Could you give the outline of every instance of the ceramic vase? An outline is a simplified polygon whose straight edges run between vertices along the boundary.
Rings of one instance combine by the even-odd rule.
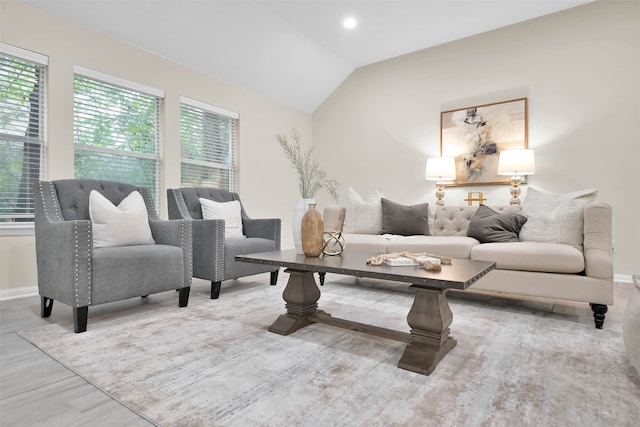
[[[308,210],[303,217],[301,227],[301,237],[303,252],[305,256],[316,257],[322,254],[324,226],[322,216],[316,208],[315,204],[311,203]]]
[[[298,254],[304,254],[302,247],[301,232],[301,228],[302,220],[309,208],[309,204],[315,204],[315,199],[299,199],[296,204],[294,209],[293,216],[292,227],[294,246]]]
[[[640,275],[633,275],[633,287],[623,318],[623,339],[628,358],[640,375]]]

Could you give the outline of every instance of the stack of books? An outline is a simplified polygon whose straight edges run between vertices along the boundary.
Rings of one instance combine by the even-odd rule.
[[[392,266],[410,266],[419,265],[419,263],[428,262],[432,262],[430,263],[441,265],[441,260],[437,258],[429,257],[425,256],[417,257],[415,261],[407,257],[399,256],[398,258],[387,259],[383,262],[387,265]]]

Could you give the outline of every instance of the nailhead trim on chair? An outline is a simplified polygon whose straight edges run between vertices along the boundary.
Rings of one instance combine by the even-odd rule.
[[[182,234],[181,239],[181,244],[184,251],[185,249],[185,231],[187,232],[187,236],[191,237],[192,233],[192,226],[191,222],[187,220],[183,220],[181,230]],[[187,267],[188,269],[188,273],[185,268],[185,273],[189,275],[187,277],[190,284],[192,282],[193,270],[193,262],[189,262]],[[192,242],[188,246],[189,259],[193,259],[193,254],[192,250],[193,246]]]
[[[88,293],[88,301],[90,306],[92,303],[92,265],[93,257],[92,248],[93,250],[92,226],[88,227],[87,240],[87,251],[88,255],[87,258],[87,279],[88,287],[87,285]]]
[[[75,248],[74,253],[74,288],[76,307],[79,307],[79,274],[78,243],[78,225],[77,221],[74,221],[74,244]]]
[[[45,192],[43,186],[44,185],[41,181],[38,185],[39,185],[41,198],[43,205],[43,209],[46,217],[49,222],[51,222],[51,219],[49,215],[49,210],[46,199],[44,195]],[[49,184],[49,189],[51,193],[51,200],[54,201],[56,197],[53,185]],[[58,221],[63,221],[59,214],[59,209],[54,209]]]
[[[223,272],[223,276],[224,278],[225,258],[224,249],[224,245],[220,245],[221,247],[216,252],[216,271]],[[217,242],[219,243],[223,241],[224,233],[224,227],[219,224],[221,223],[216,222],[215,230],[216,236],[218,236]]]

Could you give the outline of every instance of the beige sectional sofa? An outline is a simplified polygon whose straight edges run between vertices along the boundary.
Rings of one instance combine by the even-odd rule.
[[[594,314],[596,328],[602,328],[608,305],[613,304],[612,207],[605,202],[584,201],[583,217],[574,221],[583,221],[580,245],[542,241],[520,241],[493,243],[483,243],[467,234],[470,222],[479,206],[438,206],[429,218],[429,235],[402,235],[355,232],[347,228],[344,234],[347,250],[355,248],[365,249],[375,253],[408,252],[425,252],[452,257],[476,260],[495,261],[497,265],[496,269],[474,284],[471,289],[590,303]],[[520,206],[490,207],[499,214],[525,214]],[[330,215],[331,211],[340,208],[333,206],[325,209],[325,215]],[[345,217],[349,218],[350,209],[348,205]]]

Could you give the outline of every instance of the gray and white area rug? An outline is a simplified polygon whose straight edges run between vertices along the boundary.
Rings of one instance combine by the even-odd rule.
[[[439,364],[433,374],[426,376],[396,368],[405,344],[321,324],[311,325],[285,337],[268,332],[267,327],[284,311],[283,284],[276,286],[244,286],[231,292],[223,292],[219,300],[210,300],[206,294],[193,293],[187,309],[167,304],[151,310],[130,310],[90,319],[86,333],[74,334],[71,321],[21,332],[20,335],[85,379],[158,426],[637,426],[640,419],[640,378],[625,357],[620,321],[606,321],[604,330],[596,330],[590,322],[568,316],[548,316],[542,312],[491,306],[464,299],[449,298],[454,317],[451,331],[458,344]],[[334,281],[323,286],[320,308],[339,317],[407,332],[406,315],[413,301],[412,293],[391,288],[362,286]]]

